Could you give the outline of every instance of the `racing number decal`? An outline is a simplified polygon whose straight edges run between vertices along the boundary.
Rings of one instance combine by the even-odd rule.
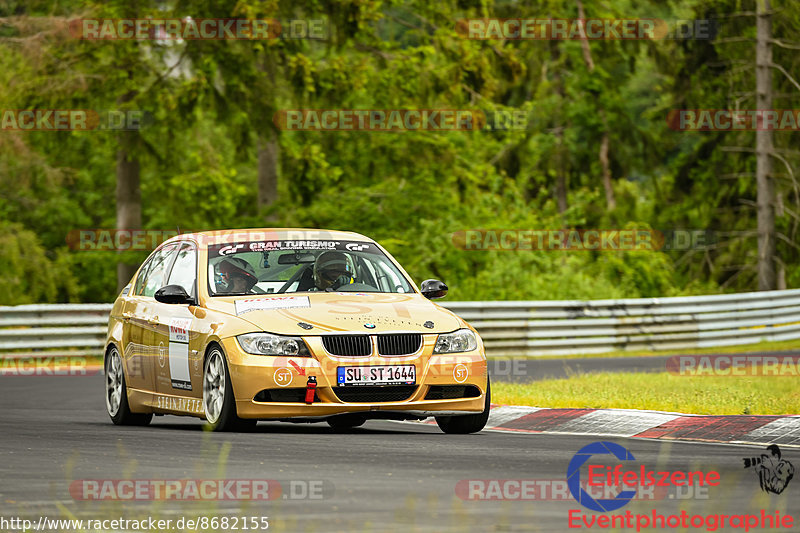
[[[192,390],[189,366],[189,332],[192,319],[179,319],[171,319],[169,327],[169,364],[172,388],[186,390]]]
[[[411,315],[408,309],[404,304],[400,303],[394,303],[392,305],[396,313],[399,317],[411,319]]]

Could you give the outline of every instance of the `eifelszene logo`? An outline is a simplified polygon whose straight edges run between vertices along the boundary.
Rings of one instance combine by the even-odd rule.
[[[792,463],[781,458],[781,452],[778,445],[773,444],[766,447],[771,455],[763,454],[759,457],[743,458],[744,468],[752,468],[757,472],[761,489],[766,492],[777,494],[781,494],[788,485],[794,474],[794,468]]]
[[[581,486],[580,468],[594,455],[605,454],[611,454],[621,461],[635,461],[633,454],[620,445],[610,442],[595,442],[580,449],[573,457],[568,466],[567,473],[567,484],[570,492],[574,499],[583,506],[595,511],[604,512],[616,510],[626,505],[636,495],[635,491],[629,490],[619,492],[614,499],[595,499],[586,492]]]
[[[635,498],[637,487],[661,487],[718,486],[720,482],[720,474],[715,471],[656,471],[647,469],[644,464],[630,465],[627,470],[623,464],[618,464],[613,467],[597,464],[598,460],[590,461],[596,455],[611,455],[621,462],[635,462],[635,456],[621,445],[606,441],[601,441],[584,446],[573,457],[568,466],[567,473],[567,485],[573,498],[584,507],[594,511],[603,512],[613,511],[619,509]],[[619,487],[624,488],[614,498],[604,499],[594,499],[581,485],[581,467],[587,463],[588,478],[586,485],[590,487]]]

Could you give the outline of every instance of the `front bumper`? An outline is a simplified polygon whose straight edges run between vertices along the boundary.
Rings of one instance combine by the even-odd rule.
[[[422,418],[435,415],[475,414],[484,411],[487,385],[487,364],[481,345],[475,351],[456,354],[436,355],[432,354],[437,334],[424,335],[422,348],[415,354],[407,356],[387,357],[376,355],[361,357],[335,357],[326,352],[319,337],[305,337],[313,357],[281,357],[252,355],[243,352],[235,338],[226,338],[221,341],[226,354],[239,417],[254,419],[322,419],[343,413],[363,413],[370,418]],[[337,394],[337,366],[368,366],[393,364],[414,365],[416,370],[416,384],[403,401],[343,401]],[[295,391],[305,388],[311,375],[317,380],[315,401],[310,404],[300,401],[259,401],[261,391]],[[461,388],[468,390],[471,397],[456,397],[448,399],[426,399],[435,390]],[[360,387],[347,387],[350,391]]]

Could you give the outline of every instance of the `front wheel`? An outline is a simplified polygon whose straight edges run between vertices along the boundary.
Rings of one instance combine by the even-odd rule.
[[[114,425],[121,425],[144,426],[149,424],[152,419],[152,413],[141,414],[131,412],[127,396],[127,389],[121,357],[117,348],[113,346],[109,351],[105,360],[105,401],[108,413]]]
[[[237,416],[234,396],[225,356],[219,348],[214,347],[207,356],[205,363],[203,385],[203,405],[209,429],[213,431],[229,431],[246,430],[255,427],[257,420],[242,420]]]
[[[445,416],[435,417],[437,424],[444,433],[449,434],[467,434],[481,431],[485,426],[488,420],[491,403],[491,388],[488,376],[487,377],[487,383],[485,407],[483,412],[471,415]]]

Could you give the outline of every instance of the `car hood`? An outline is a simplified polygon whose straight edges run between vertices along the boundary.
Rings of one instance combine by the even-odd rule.
[[[463,326],[463,321],[450,311],[436,305],[419,294],[354,293],[338,292],[314,293],[315,292],[278,295],[259,295],[235,297],[210,297],[207,307],[233,315],[249,322],[261,330],[278,334],[293,335],[312,335],[330,332],[346,332],[373,333],[402,331],[425,333],[440,333],[453,331]]]

